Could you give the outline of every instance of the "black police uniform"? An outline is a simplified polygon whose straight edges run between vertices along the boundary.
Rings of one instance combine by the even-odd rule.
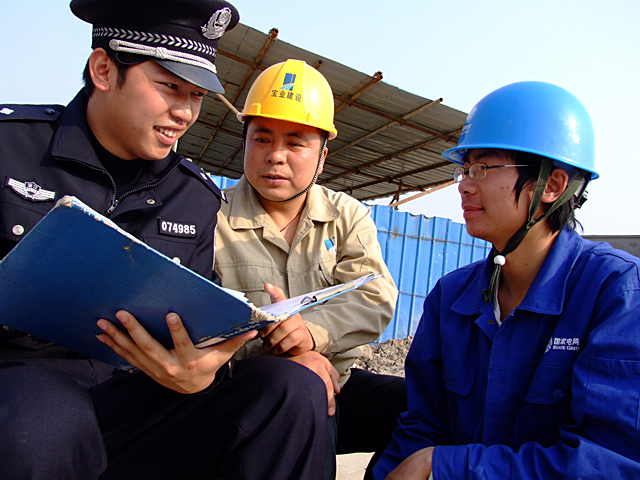
[[[219,280],[213,269],[213,245],[217,214],[223,194],[203,171],[173,151],[165,159],[151,162],[138,183],[129,191],[116,193],[114,180],[100,162],[93,146],[92,136],[85,117],[87,100],[83,91],[66,108],[61,106],[17,105],[2,106],[0,116],[0,173],[4,188],[0,189],[0,199],[3,215],[0,221],[0,234],[2,241],[0,257],[4,256],[52,207],[64,195],[74,195],[94,209],[110,218],[122,228],[171,258],[178,258],[183,265],[210,280]],[[191,226],[186,235],[166,228],[166,222]],[[29,184],[30,190],[11,187],[17,183],[21,185]]]
[[[321,478],[326,440],[326,389],[317,375],[296,363],[280,358],[240,361],[232,368],[221,368],[213,385],[198,395],[183,395],[161,386],[143,373],[127,373],[19,332],[0,328],[0,478],[199,478]],[[163,160],[146,162],[128,191],[118,192],[115,181],[101,163],[86,118],[87,95],[81,91],[66,108],[59,106],[0,105],[0,256],[4,256],[52,207],[62,195],[74,195],[146,243],[208,279],[219,280],[213,269],[215,226],[222,193],[201,170],[173,151]],[[188,225],[187,236],[167,229],[167,222]]]
[[[213,269],[214,234],[222,193],[209,177],[199,168],[173,151],[165,159],[150,162],[136,184],[128,191],[117,191],[114,179],[102,165],[94,148],[95,140],[86,121],[86,95],[81,91],[67,108],[58,105],[44,106],[7,105],[0,108],[0,123],[0,178],[4,181],[0,192],[0,257],[4,257],[9,251],[53,206],[63,195],[74,195],[95,210],[107,216],[122,228],[157,250],[206,278],[219,282],[219,278]],[[187,226],[187,235],[166,226],[170,224]]]

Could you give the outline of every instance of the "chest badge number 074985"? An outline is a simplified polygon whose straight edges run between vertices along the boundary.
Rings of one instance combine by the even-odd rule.
[[[158,217],[158,233],[171,236],[191,238],[195,238],[197,234],[197,229],[195,224],[169,220]]]

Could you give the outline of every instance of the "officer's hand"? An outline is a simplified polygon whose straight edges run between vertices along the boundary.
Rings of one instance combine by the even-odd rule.
[[[429,477],[432,471],[432,459],[434,447],[429,447],[418,451],[405,459],[398,467],[388,474],[385,480],[428,480]]]
[[[295,314],[284,321],[264,327],[259,330],[259,335],[263,340],[264,349],[272,350],[277,355],[281,354],[286,352],[291,355],[299,355],[312,350],[315,348],[315,343],[300,314]],[[265,291],[270,295],[272,303],[276,303],[287,299],[280,288],[271,284],[265,283]]]
[[[329,407],[328,412],[329,417],[335,415],[335,394],[339,393],[340,389],[339,382],[339,374],[336,369],[332,366],[328,359],[316,352],[307,352],[298,356],[286,357],[290,360],[305,366],[318,375],[324,382],[327,390]]]
[[[119,329],[109,321],[100,318],[96,324],[106,333],[98,335],[99,340],[109,346],[119,355],[162,385],[180,393],[196,393],[208,387],[214,381],[217,370],[226,363],[243,344],[256,336],[256,331],[248,332],[210,347],[199,349],[194,346],[179,316],[170,312],[165,318],[171,333],[175,348],[168,351],[148,333],[131,314],[125,311],[117,311],[116,316],[127,331],[129,335]]]

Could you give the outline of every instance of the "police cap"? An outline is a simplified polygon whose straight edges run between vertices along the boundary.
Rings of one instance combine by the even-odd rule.
[[[236,26],[239,21],[239,14],[234,6],[224,0],[72,0],[70,6],[73,13],[79,18],[93,25],[93,37],[92,48],[109,48],[116,52],[124,52],[147,56],[179,77],[200,87],[216,93],[225,92],[216,75],[215,61],[218,39],[226,32]]]

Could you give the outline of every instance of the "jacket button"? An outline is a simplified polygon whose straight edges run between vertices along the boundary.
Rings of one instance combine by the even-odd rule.
[[[17,236],[21,236],[24,232],[24,227],[21,225],[14,225],[12,229],[12,233]]]
[[[555,399],[559,401],[563,399],[564,398],[564,394],[562,390],[556,390],[553,395]]]
[[[180,258],[179,257],[175,257],[172,259],[176,264],[180,264],[181,262]]]
[[[154,205],[155,204],[155,200],[153,199],[148,199],[147,198],[146,203],[150,205]]]

